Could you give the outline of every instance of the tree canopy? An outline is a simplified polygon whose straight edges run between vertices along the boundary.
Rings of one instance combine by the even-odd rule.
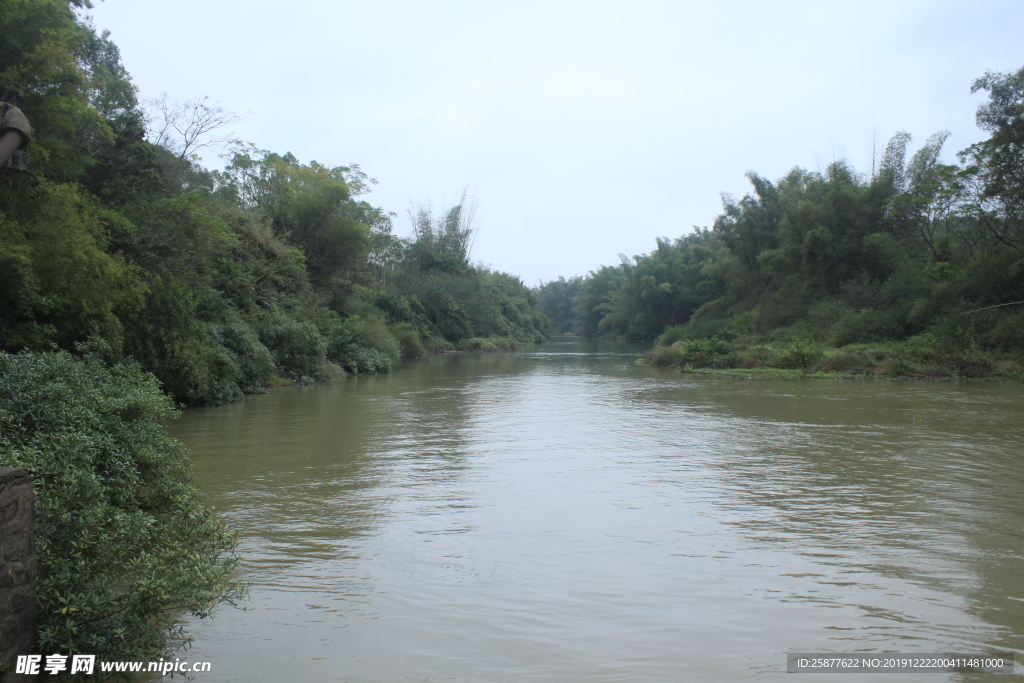
[[[888,143],[875,174],[863,175],[841,160],[818,172],[796,168],[775,183],[749,172],[752,191],[740,199],[723,196],[723,211],[710,230],[701,229],[675,240],[658,240],[655,251],[591,272],[578,286],[572,315],[581,334],[653,340],[672,327],[671,339],[719,339],[745,346],[798,340],[827,347],[927,339],[951,354],[982,353],[998,366],[1017,367],[1024,353],[1024,151],[1024,69],[1009,74],[989,73],[973,83],[973,91],[986,91],[990,99],[978,109],[978,123],[991,137],[958,153],[960,164],[942,163],[941,152],[950,135],[941,130],[910,155],[912,137],[901,131]],[[564,280],[543,285],[538,293],[542,302],[556,301],[565,287]]]

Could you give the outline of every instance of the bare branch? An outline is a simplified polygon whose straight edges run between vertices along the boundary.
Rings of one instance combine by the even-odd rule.
[[[963,315],[968,315],[982,311],[1008,306],[1019,305],[1024,304],[1024,301],[1016,301],[1018,302],[1013,302],[995,305],[976,309],[969,311],[963,313]]]
[[[205,96],[201,99],[182,102],[168,102],[166,92],[160,98],[146,101],[147,125],[150,142],[170,150],[180,159],[194,157],[198,150],[221,145],[231,140],[234,134],[229,128],[243,120],[246,115],[240,115],[225,109]]]

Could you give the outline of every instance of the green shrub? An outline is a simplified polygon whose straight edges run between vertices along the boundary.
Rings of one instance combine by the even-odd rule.
[[[390,320],[401,323],[408,323],[416,318],[409,301],[405,298],[396,293],[390,292],[383,292],[378,294],[374,300],[374,306],[386,315]]]
[[[976,354],[971,355],[964,354],[951,357],[947,363],[957,376],[965,378],[977,378],[990,376],[994,374],[996,370],[995,364],[986,357]]]
[[[646,361],[651,365],[658,367],[674,367],[682,364],[681,355],[677,346],[657,346],[654,350],[647,355]]]
[[[265,391],[265,385],[272,375],[275,367],[273,356],[259,340],[252,328],[238,317],[229,317],[219,322],[207,323],[207,359],[208,371],[203,391],[193,396],[193,402],[211,405],[218,405],[242,400],[244,394],[260,393]]]
[[[997,325],[988,333],[987,338],[988,343],[997,348],[1013,351],[1019,351],[1024,348],[1024,313],[1015,313],[1003,317]]]
[[[401,358],[410,359],[422,357],[426,353],[423,343],[417,330],[413,328],[411,324],[407,323],[400,323],[391,327],[391,331],[398,341],[401,347]]]
[[[519,342],[512,338],[508,337],[492,337],[488,340],[497,347],[500,351],[511,352],[518,350]]]
[[[873,312],[867,311],[849,311],[832,327],[832,343],[839,347],[868,340],[871,336],[872,326],[871,316]]]
[[[239,389],[246,394],[261,393],[265,391],[265,385],[274,372],[274,359],[272,354],[260,341],[252,327],[237,317],[230,317],[220,322],[209,325],[211,331],[216,337],[217,342],[232,355],[232,359],[238,373],[237,382]]]
[[[454,350],[454,345],[446,339],[432,335],[427,332],[421,336],[422,343],[425,351],[428,353],[436,353],[449,352]]]
[[[66,352],[0,354],[0,465],[26,467],[35,478],[39,619],[39,652],[92,653],[105,660],[154,660],[188,640],[178,620],[182,613],[207,617],[218,604],[240,597],[244,589],[230,578],[237,562],[235,537],[203,506],[201,493],[194,483],[186,448],[168,435],[164,423],[177,415],[172,400],[161,392],[157,379],[134,365],[107,367],[95,355],[78,358]]]
[[[211,335],[214,339],[212,345],[208,347],[207,362],[209,372],[202,393],[198,393],[194,398],[194,403],[210,405],[220,405],[242,400],[244,395],[239,385],[242,379],[241,370],[238,366],[235,355],[223,346],[215,341],[215,334],[211,329]]]
[[[767,365],[771,366],[778,357],[780,353],[775,349],[766,345],[752,345],[743,350],[744,357],[754,360],[763,365]]]
[[[712,368],[721,369],[734,367],[738,358],[728,342],[713,337],[708,339],[686,340],[675,341],[671,347],[659,347],[649,356],[648,360],[652,365],[671,366],[687,366],[695,368]]]
[[[183,403],[201,403],[208,396],[210,348],[207,330],[197,318],[197,303],[186,286],[171,276],[153,276],[148,283],[149,289],[144,308],[131,319],[126,329],[126,347],[131,356],[141,364],[143,368],[156,375],[165,390]]]
[[[836,350],[826,354],[820,363],[819,368],[825,372],[847,372],[857,370],[863,370],[863,358],[853,353],[843,350]]]
[[[1009,379],[1024,380],[1024,366],[1017,362],[1013,361],[1002,361],[995,364],[995,373]]]
[[[755,358],[752,357],[741,351],[736,354],[735,367],[741,369],[751,369],[763,366],[762,362]]]
[[[351,330],[357,342],[366,348],[374,350],[393,361],[399,359],[401,352],[401,347],[399,341],[392,333],[385,322],[379,318],[373,317],[359,318],[355,317],[346,320],[345,325],[347,329]]]
[[[505,337],[491,337],[485,338],[475,337],[460,341],[456,347],[459,351],[481,352],[488,353],[501,351],[508,352],[514,351],[518,349],[518,342],[513,339]]]
[[[439,312],[434,322],[435,325],[443,337],[453,342],[467,337],[473,333],[473,327],[471,317],[463,302],[451,296],[446,296],[442,301],[439,308]]]
[[[938,349],[938,340],[933,334],[928,333],[912,337],[903,342],[898,353],[906,360],[920,362],[935,361],[940,359],[941,355]]]
[[[666,327],[662,334],[656,339],[655,344],[656,347],[667,347],[671,346],[676,342],[684,339],[685,331],[685,327],[678,325]]]
[[[328,354],[346,370],[355,374],[368,373],[388,372],[402,355],[402,345],[398,338],[391,332],[385,322],[378,318],[353,316],[345,320],[341,326],[333,333],[328,342]]]
[[[494,352],[498,350],[497,346],[491,343],[486,339],[478,337],[463,339],[455,346],[459,351],[480,352]]]
[[[389,372],[393,365],[394,359],[381,353],[377,350],[355,345],[352,345],[346,352],[341,361],[345,370],[354,374],[372,374]]]
[[[686,336],[690,338],[709,338],[713,337],[728,340],[734,339],[736,335],[731,329],[731,320],[727,317],[720,318],[716,317],[704,316],[699,317],[696,313],[690,320],[685,327],[686,331]]]
[[[265,321],[259,328],[259,339],[272,354],[277,368],[288,377],[309,381],[319,377],[327,355],[327,344],[317,327],[312,323],[293,320],[282,314],[277,314]]]
[[[822,354],[821,350],[817,347],[800,342],[795,342],[781,350],[777,358],[772,361],[772,366],[777,368],[790,369],[807,368],[813,366],[821,358]]]

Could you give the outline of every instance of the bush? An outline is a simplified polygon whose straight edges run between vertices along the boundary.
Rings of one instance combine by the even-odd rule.
[[[444,338],[453,342],[469,336],[473,333],[473,327],[471,317],[463,302],[451,296],[447,296],[442,301],[439,308],[439,312],[434,321],[435,326]]]
[[[941,357],[938,348],[938,339],[932,334],[922,334],[908,339],[900,346],[900,354],[905,360],[919,362],[938,361]]]
[[[669,347],[658,347],[648,358],[648,363],[657,366],[687,366],[695,368],[712,368],[723,369],[736,366],[737,357],[729,343],[713,337],[709,339],[681,340],[674,343]]]
[[[655,340],[655,346],[660,347],[667,347],[671,346],[676,342],[684,339],[685,331],[685,327],[677,325],[666,327],[662,334]]]
[[[948,364],[957,376],[965,378],[977,378],[990,376],[994,374],[996,370],[995,364],[985,357],[978,355],[959,355],[949,359]]]
[[[419,334],[409,323],[400,323],[391,327],[391,331],[398,341],[401,347],[401,357],[407,359],[419,358],[425,354],[425,349]]]
[[[1016,313],[1003,317],[1000,321],[987,335],[987,341],[994,347],[1011,351],[1019,351],[1024,348],[1024,314]]]
[[[846,372],[858,370],[863,371],[863,359],[856,354],[841,350],[836,350],[825,355],[820,364],[820,369],[825,372]]]
[[[253,328],[237,317],[230,317],[220,323],[209,323],[209,328],[219,345],[229,353],[231,361],[236,373],[235,381],[239,389],[246,394],[261,393],[265,391],[265,385],[274,372],[274,359],[272,354],[260,341]]]
[[[658,367],[674,367],[682,364],[679,349],[675,346],[657,346],[653,351],[648,354],[646,360],[650,365]]]
[[[374,349],[370,349],[353,344],[346,352],[344,356],[340,361],[343,369],[354,374],[372,374],[389,372],[393,365],[394,359]]]
[[[187,403],[209,402],[210,362],[209,334],[197,317],[197,303],[186,286],[172,277],[152,276],[145,306],[129,323],[126,330],[126,346],[133,358],[159,379],[164,389],[178,400]]]
[[[479,337],[461,340],[456,346],[458,350],[463,351],[489,353],[498,351],[498,347],[487,340]]]
[[[500,349],[500,351],[511,352],[518,350],[519,342],[512,338],[506,337],[492,337],[488,340]]]
[[[782,350],[777,358],[772,361],[772,365],[777,368],[790,369],[807,368],[812,366],[819,361],[822,355],[821,350],[816,347],[800,342],[795,342]]]
[[[454,345],[445,339],[431,335],[429,332],[421,336],[424,349],[427,353],[436,353],[449,352],[454,350]]]
[[[382,312],[391,320],[400,323],[409,323],[415,319],[415,315],[409,302],[406,298],[391,292],[385,292],[377,295],[373,302],[374,306]]]
[[[208,370],[203,391],[192,396],[193,402],[209,405],[218,405],[242,400],[244,394],[262,393],[275,368],[273,356],[259,340],[252,328],[237,317],[229,317],[223,321],[206,323],[207,332],[206,363]]]
[[[761,365],[767,365],[771,366],[778,357],[779,353],[776,349],[765,345],[754,345],[746,348],[743,353],[746,359],[750,359]]]
[[[278,314],[265,321],[259,328],[259,339],[272,354],[276,365],[282,373],[294,379],[311,380],[319,377],[326,361],[327,345],[322,335],[314,324],[291,319],[283,314]]]
[[[345,321],[345,327],[351,331],[357,342],[366,348],[374,350],[394,362],[401,356],[401,346],[397,338],[392,333],[384,321],[375,317],[368,317],[362,318],[354,317]]]
[[[344,369],[355,374],[368,373],[388,372],[401,356],[402,346],[399,340],[379,318],[354,316],[345,320],[330,337],[328,347],[329,356],[338,361]]]
[[[484,338],[477,337],[463,340],[457,345],[457,349],[461,351],[482,352],[499,352],[497,351],[511,352],[518,349],[518,342],[513,339],[505,337],[492,337]]]
[[[177,415],[172,400],[161,393],[157,379],[134,364],[108,367],[95,356],[78,358],[66,352],[0,354],[0,465],[25,467],[35,477],[40,652],[91,653],[105,660],[154,660],[188,640],[178,620],[182,612],[202,617],[210,614],[218,604],[240,597],[244,589],[230,578],[237,562],[235,537],[203,506],[201,492],[194,484],[186,448],[168,435],[164,423]]]
[[[832,327],[832,341],[835,345],[840,347],[870,339],[873,326],[871,321],[872,311],[849,311]]]

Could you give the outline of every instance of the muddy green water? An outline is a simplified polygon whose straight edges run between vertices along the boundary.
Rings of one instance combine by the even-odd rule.
[[[280,388],[237,405],[187,411],[171,430],[191,448],[198,479],[210,503],[241,534],[244,578],[253,584],[248,612],[224,608],[215,619],[189,623],[196,642],[187,658],[214,662],[206,681],[656,681],[785,679],[785,652],[972,652],[1024,650],[1024,387],[994,383],[851,381],[749,381],[677,374],[634,365],[636,349],[563,339],[513,355],[453,355],[405,364],[388,376],[356,378],[325,386]],[[963,680],[959,674],[875,675],[870,680]]]

